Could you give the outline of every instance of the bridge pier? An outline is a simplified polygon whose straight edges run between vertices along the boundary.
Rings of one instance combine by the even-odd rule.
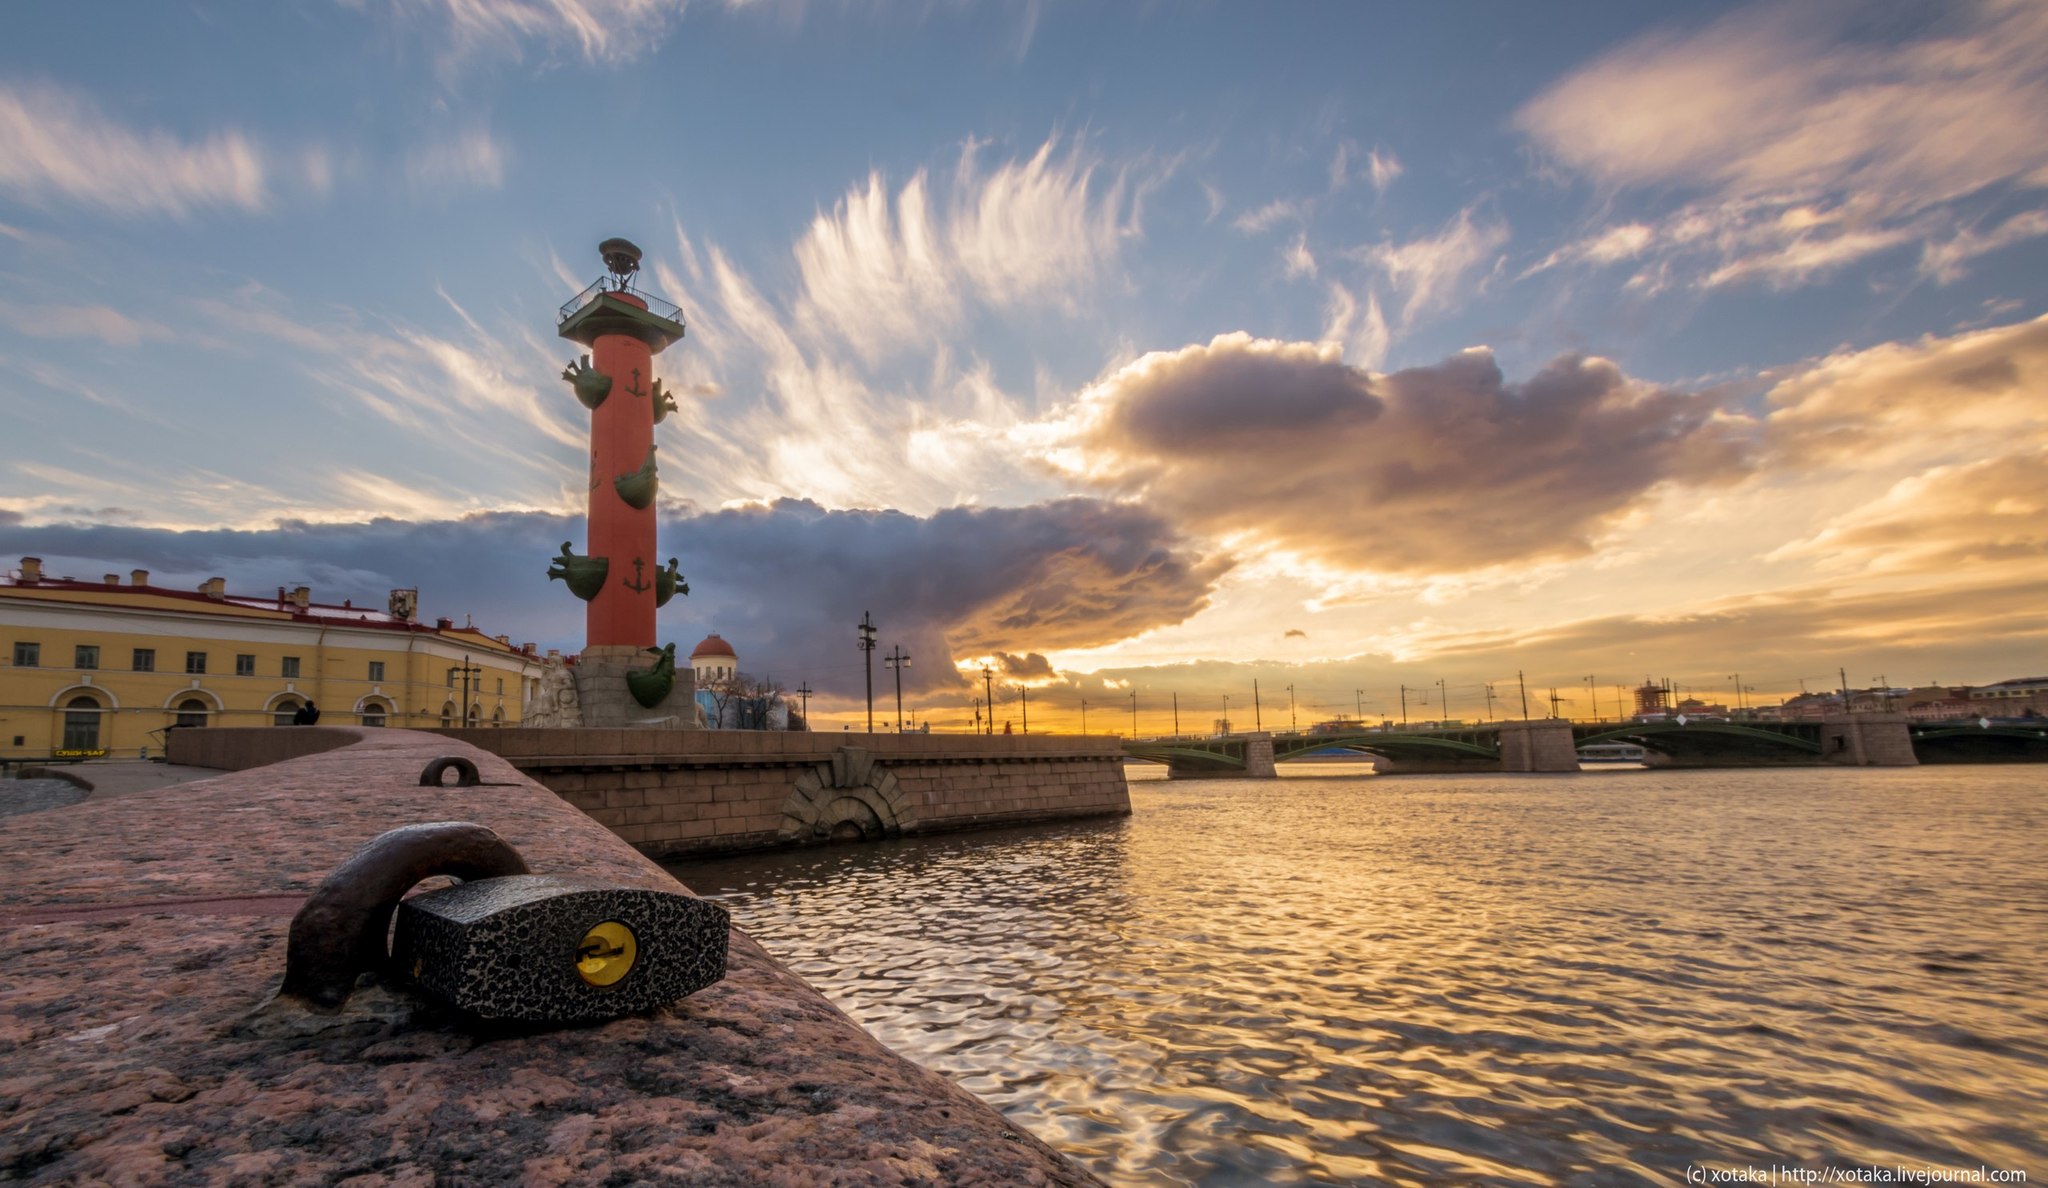
[[[1578,772],[1580,768],[1571,723],[1564,719],[1502,721],[1499,732],[1500,771],[1513,773]]]
[[[1919,762],[1914,750],[1907,716],[1896,713],[1831,714],[1822,720],[1823,763],[1853,766],[1913,766]]]
[[[1245,775],[1250,778],[1277,778],[1274,754],[1273,738],[1271,732],[1257,732],[1245,735]]]

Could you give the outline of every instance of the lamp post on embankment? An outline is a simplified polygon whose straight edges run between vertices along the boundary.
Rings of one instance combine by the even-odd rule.
[[[899,734],[904,732],[902,697],[901,670],[911,666],[911,657],[903,651],[900,645],[893,645],[891,654],[884,658],[884,664],[894,672],[896,701],[896,730]]]
[[[873,734],[873,723],[872,654],[877,645],[876,638],[877,629],[872,620],[871,612],[864,611],[863,621],[858,625],[859,637],[858,646],[863,653],[866,676],[867,733]]]

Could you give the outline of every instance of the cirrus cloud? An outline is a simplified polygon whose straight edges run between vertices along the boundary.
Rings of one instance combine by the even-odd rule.
[[[1963,260],[1982,252],[1955,208],[1961,199],[1997,190],[2024,194],[2048,182],[2048,9],[2009,0],[1982,0],[1925,11],[1924,28],[1905,40],[1878,40],[1856,27],[1849,6],[1754,5],[1692,33],[1651,33],[1603,54],[1533,99],[1516,114],[1515,124],[1553,157],[1609,188],[1678,187],[1697,196],[1616,253],[1610,228],[1559,255],[1601,265],[1651,250],[1660,257],[1705,256],[1700,283],[1709,287],[1755,278],[1785,288],[1831,274],[1848,264],[1906,244],[1925,244],[1925,270],[1951,281]],[[1990,233],[1997,244],[2048,232],[2048,227],[2025,213]],[[1638,288],[1661,287],[1663,274],[1653,268],[1640,273]]]
[[[268,202],[264,151],[237,130],[221,130],[194,141],[163,131],[137,131],[110,119],[85,100],[54,88],[0,86],[0,190],[35,204],[75,203],[122,216],[160,215],[181,218],[209,208],[263,209]]]

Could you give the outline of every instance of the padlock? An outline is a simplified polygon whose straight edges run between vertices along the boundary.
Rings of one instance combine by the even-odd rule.
[[[683,894],[592,884],[564,878],[528,874],[475,880],[408,898],[399,905],[392,952],[395,968],[421,992],[478,1020],[529,1023],[580,1023],[601,1021],[666,1005],[722,979],[726,966],[729,915],[723,906]]]

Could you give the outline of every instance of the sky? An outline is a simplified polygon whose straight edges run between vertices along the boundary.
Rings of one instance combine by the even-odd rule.
[[[0,553],[87,578],[143,566],[159,584],[310,585],[323,602],[418,586],[422,612],[573,652],[583,607],[543,573],[564,539],[582,548],[587,416],[559,375],[580,349],[553,334],[557,308],[601,273],[596,242],[625,235],[646,250],[643,286],[680,304],[689,335],[656,362],[683,407],[661,425],[661,540],[692,586],[661,613],[663,641],[721,633],[753,674],[808,687],[821,726],[865,722],[857,622],[872,612],[883,649],[905,648],[908,715],[955,729],[992,688],[997,721],[1142,733],[1367,718],[1516,716],[1613,714],[1620,687],[1663,678],[1710,701],[1772,701],[1810,686],[1984,682],[2048,672],[2048,6],[2037,3],[1133,3],[834,0],[306,0],[256,5],[189,2],[28,6],[0,45]],[[875,668],[880,718],[893,719],[894,673]]]

